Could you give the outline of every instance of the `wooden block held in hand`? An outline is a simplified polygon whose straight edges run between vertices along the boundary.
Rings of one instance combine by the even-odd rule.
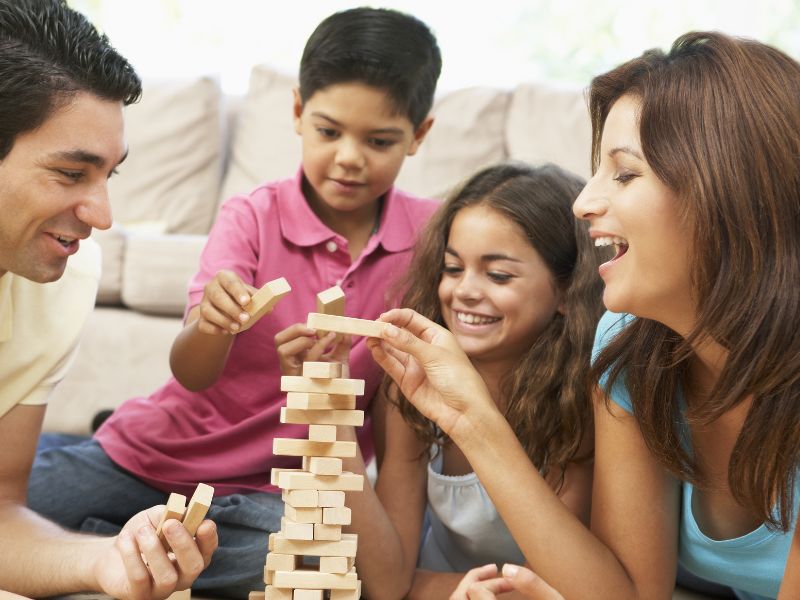
[[[297,392],[330,394],[347,395],[364,395],[364,380],[356,379],[312,379],[299,376],[289,376],[285,375],[281,377],[281,391],[286,392]]]
[[[334,425],[329,425],[311,424],[309,427],[309,441],[330,443],[336,441],[337,427]]]
[[[183,524],[192,537],[196,534],[198,528],[205,517],[210,507],[213,498],[214,488],[200,482],[191,498],[183,520]]]
[[[307,320],[307,327],[318,330],[329,331],[345,334],[368,337],[380,338],[386,323],[377,321],[317,313],[309,313]]]
[[[320,292],[316,296],[317,313],[344,316],[345,312],[345,294],[341,287],[337,285]]]
[[[165,510],[156,528],[156,533],[165,549],[169,551],[169,545],[162,530],[164,523],[169,519],[182,520],[186,510],[186,498],[183,494],[171,493],[167,501]]]
[[[252,296],[250,302],[246,305],[244,309],[250,316],[248,321],[240,325],[239,333],[245,331],[251,327],[261,318],[267,313],[271,311],[278,302],[287,294],[292,290],[285,278],[281,277],[265,284]]]
[[[328,379],[341,378],[342,370],[342,364],[335,362],[313,362],[309,361],[302,364],[302,377],[309,378]]]

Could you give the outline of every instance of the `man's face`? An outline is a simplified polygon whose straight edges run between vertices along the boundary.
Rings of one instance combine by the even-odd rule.
[[[92,94],[83,92],[74,96],[70,102],[59,109],[38,128],[18,136],[10,152],[0,163],[0,276],[8,271],[37,282],[55,281],[63,274],[68,257],[77,252],[80,240],[89,236],[93,228],[106,229],[112,224],[108,193],[108,179],[126,155],[122,103],[101,99]]]

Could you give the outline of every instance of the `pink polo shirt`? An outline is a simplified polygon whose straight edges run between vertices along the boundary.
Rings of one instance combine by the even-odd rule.
[[[338,283],[346,293],[346,315],[373,320],[388,307],[387,294],[392,282],[406,270],[417,234],[439,203],[417,199],[392,188],[385,197],[380,225],[357,260],[351,261],[346,240],[323,224],[309,207],[300,189],[302,169],[296,177],[263,185],[247,196],[234,196],[223,205],[200,259],[199,271],[190,284],[187,311],[200,302],[206,282],[222,269],[234,270],[245,281],[257,287],[279,277],[286,277],[293,291],[281,300],[274,310],[250,329],[236,336],[225,369],[216,384],[201,392],[188,392],[173,378],[148,398],[134,398],[123,403],[94,436],[114,462],[158,489],[190,494],[199,481],[215,486],[217,495],[258,491],[278,491],[268,483],[271,467],[298,467],[299,458],[272,455],[272,440],[276,437],[307,438],[307,426],[279,423],[280,407],[285,404],[285,395],[280,392],[280,370],[273,335],[296,322],[305,322],[308,313],[315,310],[317,293]],[[383,375],[361,338],[355,338],[350,359],[352,377],[366,380],[364,396],[358,398],[358,408],[364,409],[374,394]],[[359,441],[366,460],[375,453],[368,426],[359,429]]]

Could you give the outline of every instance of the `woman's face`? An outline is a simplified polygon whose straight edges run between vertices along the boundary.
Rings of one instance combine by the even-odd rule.
[[[558,311],[561,296],[552,274],[537,251],[531,246],[519,226],[497,211],[484,205],[474,205],[460,210],[455,216],[451,226],[444,258],[444,267],[438,290],[444,321],[469,357],[483,362],[516,360],[533,342]]]
[[[640,104],[636,97],[623,96],[612,105],[604,126],[601,142],[601,155],[598,169],[574,203],[573,210],[577,217],[590,221],[590,235],[597,246],[615,245],[617,252],[615,257],[598,268],[605,283],[604,304],[613,312],[626,312],[663,322],[674,328],[681,328],[693,319],[694,305],[691,299],[690,271],[691,231],[680,215],[676,196],[654,173],[644,158],[640,143],[638,117]]]

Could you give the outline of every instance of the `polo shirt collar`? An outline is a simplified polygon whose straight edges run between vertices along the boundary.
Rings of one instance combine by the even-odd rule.
[[[339,236],[321,221],[310,207],[302,191],[303,168],[301,166],[294,178],[282,181],[279,185],[277,197],[279,219],[281,231],[285,239],[298,246],[308,247],[321,244]],[[376,242],[390,252],[402,251],[412,247],[416,233],[406,204],[393,186],[385,194],[378,230],[374,237]]]
[[[0,343],[6,342],[10,340],[13,332],[13,301],[11,291],[11,285],[13,277],[13,273],[7,272],[0,277]]]

